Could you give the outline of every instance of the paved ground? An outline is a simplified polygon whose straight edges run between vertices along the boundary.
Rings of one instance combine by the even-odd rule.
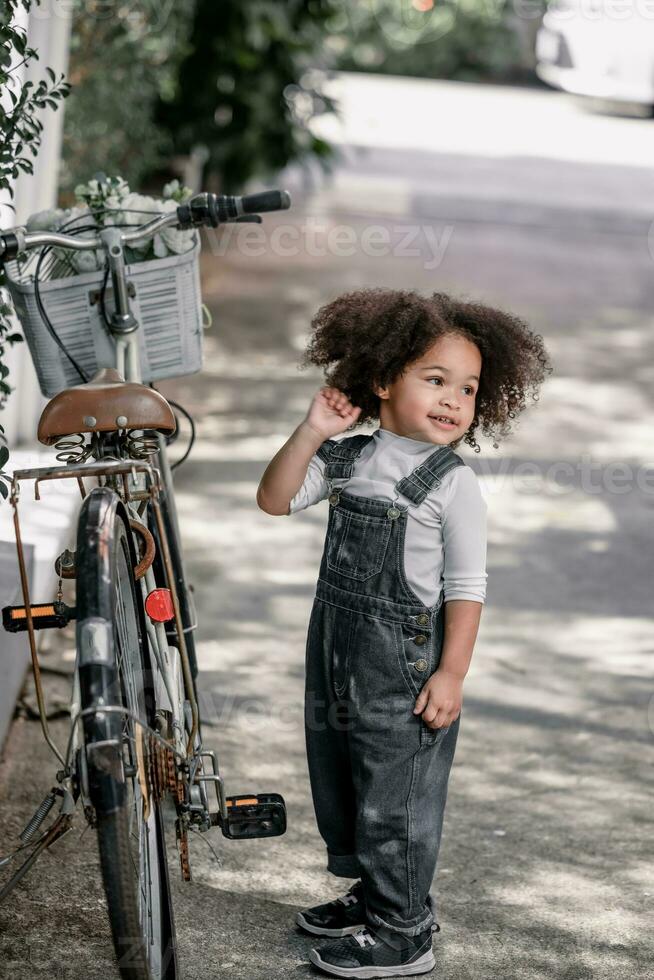
[[[462,450],[477,472],[489,504],[488,596],[465,694],[461,733],[452,775],[437,885],[443,931],[436,941],[437,975],[450,980],[646,980],[654,958],[650,914],[654,882],[650,847],[654,721],[651,599],[654,491],[651,454],[654,279],[646,207],[627,179],[638,168],[540,161],[550,212],[538,212],[543,199],[532,186],[533,214],[526,220],[529,194],[503,196],[502,185],[525,181],[529,168],[500,157],[488,168],[489,208],[476,220],[477,182],[464,185],[446,213],[432,181],[457,166],[447,144],[440,155],[388,147],[348,158],[333,183],[297,200],[292,213],[268,222],[263,255],[252,255],[256,240],[209,241],[204,257],[205,294],[214,316],[203,374],[160,386],[194,414],[198,431],[192,458],[178,471],[177,490],[190,574],[200,604],[199,645],[207,739],[219,752],[229,792],[280,790],[288,801],[289,829],[279,840],[231,843],[213,835],[221,867],[201,841],[193,842],[194,884],[174,887],[185,980],[224,976],[249,980],[316,975],[304,960],[312,942],[292,926],[297,907],[340,894],[344,884],[326,873],[311,806],[301,723],[304,643],[326,515],[321,505],[291,519],[270,517],[257,510],[254,491],[267,462],[300,420],[321,377],[296,369],[312,310],[342,290],[367,284],[452,290],[506,305],[527,318],[546,338],[557,372],[499,452],[485,442],[480,457]],[[79,824],[0,911],[0,952],[13,977],[109,978],[114,976],[93,835]],[[49,786],[54,769],[34,721],[15,724],[0,781],[5,841],[18,831]],[[604,190],[576,209],[557,196],[555,184],[570,166],[581,182]],[[45,661],[70,667],[70,639],[63,635]],[[419,230],[418,254],[406,255],[403,226]],[[51,696],[65,693],[65,682],[50,675]],[[371,227],[386,229],[371,253]],[[604,132],[614,139],[621,120],[610,119]],[[629,198],[619,213],[613,203],[620,193]]]

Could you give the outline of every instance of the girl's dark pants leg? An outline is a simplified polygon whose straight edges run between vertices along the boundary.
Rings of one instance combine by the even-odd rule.
[[[327,846],[327,869],[341,877],[363,879],[368,922],[412,936],[428,928],[434,920],[434,904],[429,894],[437,864],[449,776],[459,731],[459,718],[448,729],[432,730],[412,711],[420,685],[411,679],[402,625],[356,609],[344,609],[316,598],[309,625],[306,654],[305,732],[311,787],[318,828]]]

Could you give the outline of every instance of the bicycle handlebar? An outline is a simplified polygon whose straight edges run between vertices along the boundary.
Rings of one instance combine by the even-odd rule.
[[[131,230],[121,232],[120,238],[122,245],[129,245],[148,240],[164,228],[174,225],[180,230],[204,226],[216,227],[224,222],[259,221],[258,212],[269,212],[288,209],[291,204],[290,194],[284,190],[271,190],[244,196],[216,195],[206,192],[199,193],[173,211],[162,215]],[[57,246],[74,250],[90,250],[104,247],[101,235],[85,238],[53,232],[27,232],[24,227],[20,226],[4,232],[0,230],[0,266],[24,251],[41,246]]]

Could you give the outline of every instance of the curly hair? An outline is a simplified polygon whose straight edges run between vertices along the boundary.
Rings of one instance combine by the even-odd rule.
[[[367,288],[342,294],[319,309],[311,321],[311,336],[299,366],[299,371],[312,364],[325,367],[326,384],[344,392],[355,406],[361,407],[361,414],[348,431],[379,419],[380,398],[373,392],[375,387],[386,386],[399,378],[408,366],[423,356],[441,336],[458,334],[473,342],[481,352],[482,366],[474,418],[465,435],[450,445],[457,446],[462,439],[477,453],[481,451],[474,434],[477,428],[494,440],[507,437],[511,430],[511,422],[525,407],[525,397],[531,389],[535,401],[546,374],[553,370],[541,335],[533,333],[524,321],[509,313],[475,302],[465,302],[438,291],[427,297],[414,290]]]

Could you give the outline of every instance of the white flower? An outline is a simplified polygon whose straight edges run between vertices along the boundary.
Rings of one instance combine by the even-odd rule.
[[[193,243],[194,233],[192,229],[182,230],[177,229],[171,226],[164,229],[160,234],[171,253],[180,254],[187,251],[191,248]],[[173,200],[168,200],[161,203],[161,210],[164,212],[176,211],[178,206],[177,202]]]
[[[155,257],[160,258],[166,257],[169,253],[161,233],[154,235],[152,241],[153,249]]]
[[[64,234],[75,234],[76,230],[88,224],[94,224],[88,206],[63,209],[56,208],[44,210],[30,215],[26,222],[27,231],[47,231],[60,232]],[[73,268],[78,272],[94,271],[103,267],[104,263],[104,256],[101,249],[86,252],[73,252],[67,249],[54,247],[52,253],[66,265]],[[79,237],[86,238],[93,237],[96,233],[92,228],[79,233]]]
[[[87,205],[68,208],[60,212],[61,218],[56,227],[60,230],[65,224],[64,233],[74,233],[74,230],[86,224],[94,224],[94,220]],[[96,234],[92,229],[82,234],[88,237]]]
[[[180,187],[179,180],[170,181],[163,189],[163,199],[131,192],[124,178],[117,177],[109,181],[92,180],[75,188],[75,194],[80,204],[66,209],[49,209],[30,215],[25,224],[29,231],[48,230],[88,237],[97,235],[97,226],[137,226],[145,223],[160,214],[168,214],[176,211],[183,192],[186,197],[190,189]],[[162,258],[172,254],[182,254],[192,247],[195,235],[192,229],[182,230],[170,226],[157,233],[152,240],[129,246],[129,262],[146,259],[153,253],[156,258]],[[81,274],[105,268],[105,254],[102,248],[89,251],[72,251],[54,247],[52,252],[70,268]],[[100,213],[96,222],[93,214],[104,208],[108,213]],[[94,226],[80,231],[86,225]]]
[[[174,199],[178,204],[186,200],[191,196],[193,192],[191,188],[182,185],[179,180],[176,178],[164,186],[162,193],[164,199]]]
[[[65,234],[74,234],[78,237],[83,238],[93,237],[98,233],[93,226],[77,233],[77,230],[88,225],[96,225],[88,206],[79,206],[66,209],[62,213],[58,228]],[[98,270],[104,267],[105,260],[103,250],[99,249],[91,251],[72,251],[64,249],[54,249],[58,256],[67,261],[80,273]]]
[[[172,197],[175,192],[179,189],[180,183],[178,179],[175,179],[164,185],[162,193],[164,199]]]
[[[26,227],[28,231],[51,230],[57,229],[61,223],[63,213],[62,209],[48,209],[35,213],[29,216],[26,221]]]
[[[114,218],[116,224],[131,225],[140,225],[150,220],[159,213],[158,202],[152,197],[130,192],[121,201],[121,210]],[[138,258],[145,258],[150,251],[151,246],[149,241],[130,245],[133,255]]]
[[[149,196],[141,195],[134,192],[130,192],[121,201],[121,205],[122,211],[119,217],[122,223],[133,225],[138,225],[143,223],[155,216],[161,210],[159,201]]]
[[[89,251],[69,252],[68,255],[71,262],[74,267],[80,274],[89,272],[96,271],[103,267],[103,258],[102,253],[97,250]]]

